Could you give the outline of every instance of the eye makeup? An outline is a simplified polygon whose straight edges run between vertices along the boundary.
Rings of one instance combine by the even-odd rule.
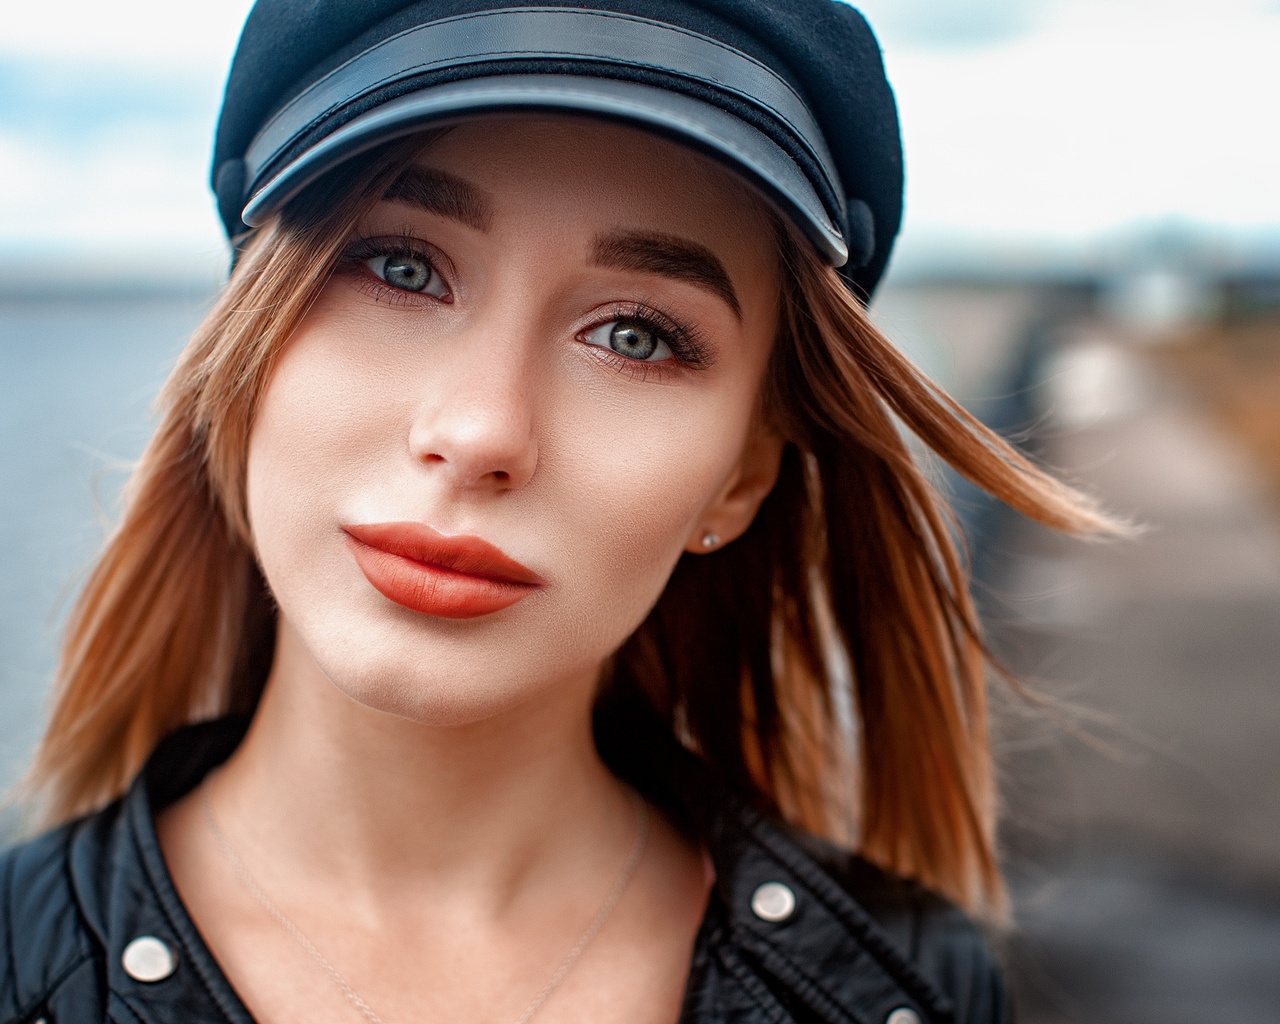
[[[638,380],[670,380],[679,373],[707,368],[714,362],[713,349],[698,326],[664,311],[648,300],[620,300],[603,305],[592,312],[587,323],[576,330],[573,336],[609,366]],[[449,281],[454,269],[446,256],[435,247],[408,231],[352,238],[341,254],[335,271],[348,277],[378,302],[399,307],[427,307],[433,304],[451,305],[454,301]],[[629,326],[651,335],[671,353],[668,359],[639,358],[587,338],[612,325],[625,331]],[[394,282],[396,277],[407,283],[417,284],[417,278],[425,278],[421,287],[407,287]],[[405,271],[409,266],[419,268],[416,276]],[[440,286],[429,286],[438,274]]]
[[[446,257],[434,247],[405,231],[394,235],[357,236],[345,248],[339,257],[336,271],[353,277],[361,288],[379,301],[399,306],[412,306],[427,303],[453,303],[452,293],[448,285],[448,278],[452,276],[452,267]],[[443,291],[437,295],[438,289],[400,287],[392,283],[372,269],[370,264],[383,259],[389,267],[393,260],[404,260],[422,264],[441,279]]]
[[[671,316],[649,303],[641,301],[610,303],[594,313],[588,326],[577,332],[578,339],[594,350],[598,357],[609,362],[619,370],[633,375],[642,380],[668,378],[675,373],[709,367],[713,362],[713,353],[702,332],[695,326]],[[598,333],[602,328],[614,325],[634,325],[651,334],[669,349],[672,358],[657,361],[629,356],[611,347],[586,340],[588,336]]]

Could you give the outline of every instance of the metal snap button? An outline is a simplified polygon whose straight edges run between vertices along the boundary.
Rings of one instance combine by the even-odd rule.
[[[777,922],[787,919],[795,911],[796,899],[792,890],[781,882],[768,882],[759,886],[752,895],[751,906],[752,910],[760,919],[771,922]]]
[[[921,1019],[917,1013],[912,1009],[907,1007],[901,1007],[892,1011],[886,1019],[885,1024],[921,1024]]]
[[[167,944],[154,936],[141,936],[131,941],[124,949],[121,960],[123,968],[129,976],[135,980],[147,983],[153,983],[163,980],[173,974],[177,965],[176,956]]]

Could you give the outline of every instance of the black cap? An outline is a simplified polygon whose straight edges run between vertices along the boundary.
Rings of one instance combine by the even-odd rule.
[[[532,7],[477,0],[258,0],[246,23],[230,73],[216,139],[212,178],[222,218],[231,238],[260,223],[323,173],[354,155],[390,139],[476,113],[519,110],[570,111],[624,121],[675,138],[716,158],[759,186],[861,293],[869,296],[884,269],[901,219],[903,172],[897,113],[875,38],[860,13],[835,0],[612,0],[571,7]]]

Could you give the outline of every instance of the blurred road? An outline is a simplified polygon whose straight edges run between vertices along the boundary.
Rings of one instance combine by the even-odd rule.
[[[1106,326],[1088,322],[1067,331],[1046,368],[1040,455],[1097,494],[1108,507],[1148,526],[1138,541],[1099,545],[1073,542],[1009,518],[997,544],[990,584],[997,644],[1010,665],[1043,692],[1071,705],[1046,717],[1006,700],[1001,730],[1009,818],[1006,832],[1018,927],[1007,944],[1024,1022],[1110,1024],[1280,1020],[1280,588],[1280,511],[1269,503],[1261,473],[1204,415],[1194,384],[1165,375],[1151,355]]]

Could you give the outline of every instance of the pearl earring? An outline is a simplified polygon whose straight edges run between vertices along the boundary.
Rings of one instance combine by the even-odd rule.
[[[715,548],[720,542],[720,538],[716,533],[708,531],[702,536],[701,543],[704,548],[709,550]]]

